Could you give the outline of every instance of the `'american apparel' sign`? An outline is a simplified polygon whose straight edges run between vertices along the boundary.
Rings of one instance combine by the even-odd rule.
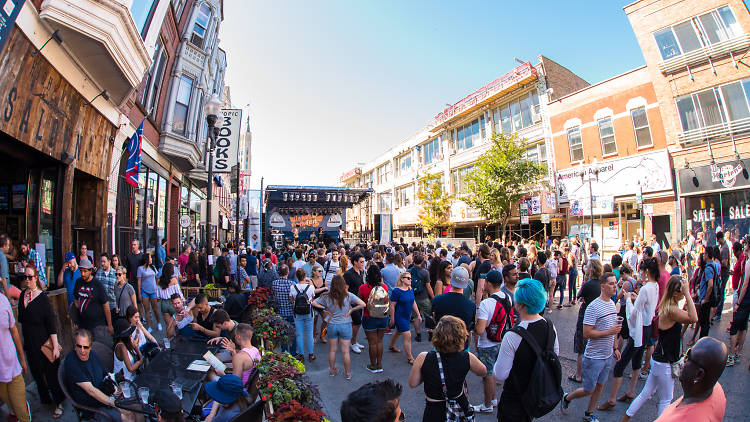
[[[219,125],[219,133],[215,144],[213,166],[214,173],[229,173],[231,169],[238,161],[238,157],[240,138],[240,130],[242,115],[242,109],[222,109]]]

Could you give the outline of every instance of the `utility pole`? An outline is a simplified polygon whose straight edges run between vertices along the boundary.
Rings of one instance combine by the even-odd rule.
[[[235,246],[239,255],[239,233],[240,199],[240,188],[239,190],[240,169],[239,156],[237,158],[237,168],[236,172],[237,182],[235,198],[236,203],[235,204]],[[239,155],[239,149],[237,154]]]
[[[264,244],[264,234],[263,223],[264,219],[263,214],[263,208],[264,198],[263,191],[264,179],[262,175],[260,184],[259,213],[260,217],[259,219],[260,235],[261,239],[260,246],[261,250],[263,250]]]

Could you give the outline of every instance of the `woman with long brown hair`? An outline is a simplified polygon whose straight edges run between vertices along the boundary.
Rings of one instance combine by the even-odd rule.
[[[329,375],[333,377],[339,372],[335,365],[336,359],[336,349],[340,348],[344,364],[346,380],[351,380],[350,344],[352,336],[352,324],[351,313],[365,308],[365,303],[355,295],[349,292],[344,277],[340,274],[336,274],[331,281],[330,290],[312,302],[314,308],[325,311],[325,317],[328,321],[327,336],[329,343]]]
[[[450,284],[452,271],[453,267],[450,261],[441,261],[438,267],[437,272],[437,280],[433,287],[434,296],[449,292],[451,286]]]

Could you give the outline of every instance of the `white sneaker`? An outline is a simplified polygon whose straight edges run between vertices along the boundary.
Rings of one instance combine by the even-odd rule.
[[[159,331],[163,331],[162,325],[163,324],[159,323],[157,325],[157,330]]]
[[[355,344],[351,344],[350,347],[351,351],[357,354],[360,354],[361,352],[361,350],[356,343]]]
[[[494,409],[492,406],[488,407],[485,407],[484,404],[480,404],[482,405],[472,405],[473,409],[475,413],[493,413]]]
[[[497,399],[493,399],[492,401],[492,405],[493,407],[497,407],[498,406],[498,402]]]
[[[356,342],[355,345],[360,349],[360,353],[362,349],[365,349],[365,346]]]

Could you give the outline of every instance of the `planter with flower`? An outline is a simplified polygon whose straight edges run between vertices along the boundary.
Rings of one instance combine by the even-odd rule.
[[[305,407],[318,411],[322,409],[320,394],[317,388],[308,377],[303,376],[305,369],[303,364],[288,354],[284,353],[266,353],[257,366],[260,376],[258,383],[258,387],[261,399],[270,404],[269,409],[278,408],[283,404],[295,400]]]
[[[295,400],[293,400],[279,406],[277,410],[273,414],[268,417],[268,421],[273,422],[314,422],[327,421],[325,414],[321,411],[312,409],[304,406]]]
[[[273,351],[275,347],[283,343],[287,343],[291,337],[293,339],[296,333],[293,326],[269,308],[262,308],[255,313],[251,319],[251,323],[257,343],[262,345],[265,350],[269,351]]]
[[[263,308],[270,307],[270,303],[269,302],[272,296],[272,292],[270,288],[266,287],[258,287],[250,292],[248,300],[249,309],[256,310]]]

